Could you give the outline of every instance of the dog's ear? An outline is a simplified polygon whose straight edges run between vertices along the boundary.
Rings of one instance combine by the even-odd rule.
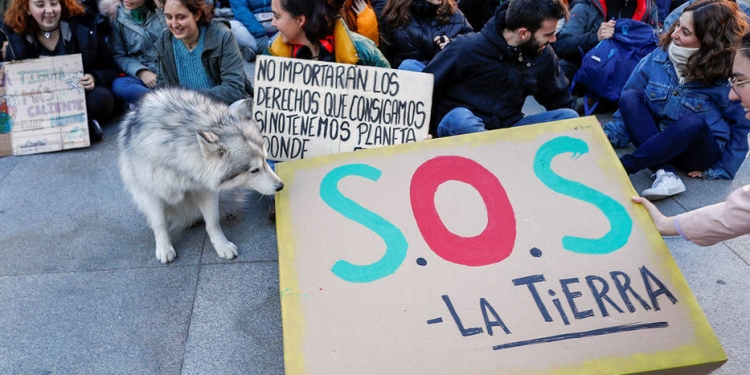
[[[217,156],[222,157],[229,151],[221,143],[219,138],[216,134],[212,132],[202,131],[198,131],[196,136],[202,152],[205,157]]]
[[[233,103],[229,106],[230,110],[233,110],[240,119],[244,119],[248,120],[252,118],[253,104],[252,99],[243,99],[237,101]]]

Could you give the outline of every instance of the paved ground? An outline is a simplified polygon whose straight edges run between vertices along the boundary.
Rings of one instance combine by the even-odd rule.
[[[224,262],[216,256],[201,225],[173,237],[179,257],[170,265],[161,265],[154,257],[152,232],[123,189],[116,166],[115,125],[110,125],[104,141],[87,149],[29,156],[0,158],[0,370],[0,374],[283,374],[283,360],[275,224],[266,220],[267,206],[257,195],[252,197],[244,217],[222,224],[228,238],[240,247],[238,259]],[[665,239],[730,358],[728,363],[714,373],[724,375],[747,374],[750,367],[748,344],[750,336],[750,236],[703,249],[677,238]],[[686,179],[688,192],[658,204],[666,213],[673,214],[723,200],[734,188],[750,183],[750,166],[748,162],[734,181],[703,181]],[[651,185],[647,172],[633,176],[634,187],[639,191]]]

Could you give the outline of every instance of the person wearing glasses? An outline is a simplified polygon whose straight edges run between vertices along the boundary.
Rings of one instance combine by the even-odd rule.
[[[748,22],[736,3],[725,0],[701,0],[688,6],[678,20],[660,38],[659,47],[640,61],[624,87],[613,121],[604,125],[604,130],[613,146],[621,147],[631,141],[636,148],[634,152],[621,156],[620,161],[630,175],[648,167],[655,172],[653,186],[644,190],[641,195],[652,200],[662,199],[684,192],[687,188],[674,171],[674,166],[684,171],[691,177],[709,179],[732,179],[744,159],[748,146],[746,137],[750,125],[740,104],[729,100],[728,96],[730,89],[727,79],[732,73],[732,48],[748,29]]]
[[[701,246],[709,246],[719,242],[750,233],[750,185],[746,185],[731,193],[726,201],[694,210],[675,216],[668,217],[662,214],[654,204],[642,197],[633,197],[633,201],[644,205],[662,235],[679,235],[688,240]],[[730,81],[732,89],[729,93],[729,99],[735,101],[739,100],[743,108],[750,109],[750,79],[750,32],[743,36],[734,58],[733,71]],[[746,113],[745,117],[750,120],[750,113]]]

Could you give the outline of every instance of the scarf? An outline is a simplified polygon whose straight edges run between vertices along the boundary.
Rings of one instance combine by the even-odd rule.
[[[317,56],[318,61],[334,61],[333,51],[334,47],[334,39],[333,34],[327,37],[318,41],[319,49],[319,56]],[[311,51],[307,46],[301,45],[292,45],[292,57],[295,58],[305,59],[309,59],[313,58]]]
[[[125,9],[126,13],[130,15],[131,17],[136,23],[141,24],[147,19],[148,14],[150,10],[147,4],[143,3],[145,4],[136,9],[130,10]]]
[[[685,74],[687,70],[687,61],[693,54],[699,50],[699,48],[688,48],[682,47],[675,45],[673,41],[671,41],[668,48],[668,54],[671,61],[675,67],[675,70],[679,80],[680,84],[684,84],[686,80]]]

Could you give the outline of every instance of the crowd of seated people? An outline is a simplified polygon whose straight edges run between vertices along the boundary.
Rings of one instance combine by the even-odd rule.
[[[570,92],[570,80],[587,50],[613,35],[618,19],[631,18],[649,24],[660,36],[660,44],[635,67],[625,87],[612,121],[603,127],[613,146],[634,145],[635,151],[620,158],[629,174],[648,168],[655,172],[655,184],[643,194],[657,200],[686,190],[674,168],[698,179],[733,178],[748,148],[746,137],[750,127],[738,98],[730,96],[733,47],[748,30],[749,6],[730,0],[700,0],[676,1],[652,0],[477,0],[228,0],[231,12],[217,12],[214,1],[196,0],[14,0],[6,2],[0,31],[2,62],[81,53],[84,71],[80,83],[85,92],[92,142],[102,138],[101,125],[114,116],[117,101],[136,107],[141,96],[160,87],[178,86],[198,91],[227,104],[251,98],[254,91],[242,65],[262,55],[409,70],[433,75],[434,83],[430,136],[442,137],[579,117],[581,99]],[[547,111],[526,116],[521,110],[527,98],[532,96]]]

